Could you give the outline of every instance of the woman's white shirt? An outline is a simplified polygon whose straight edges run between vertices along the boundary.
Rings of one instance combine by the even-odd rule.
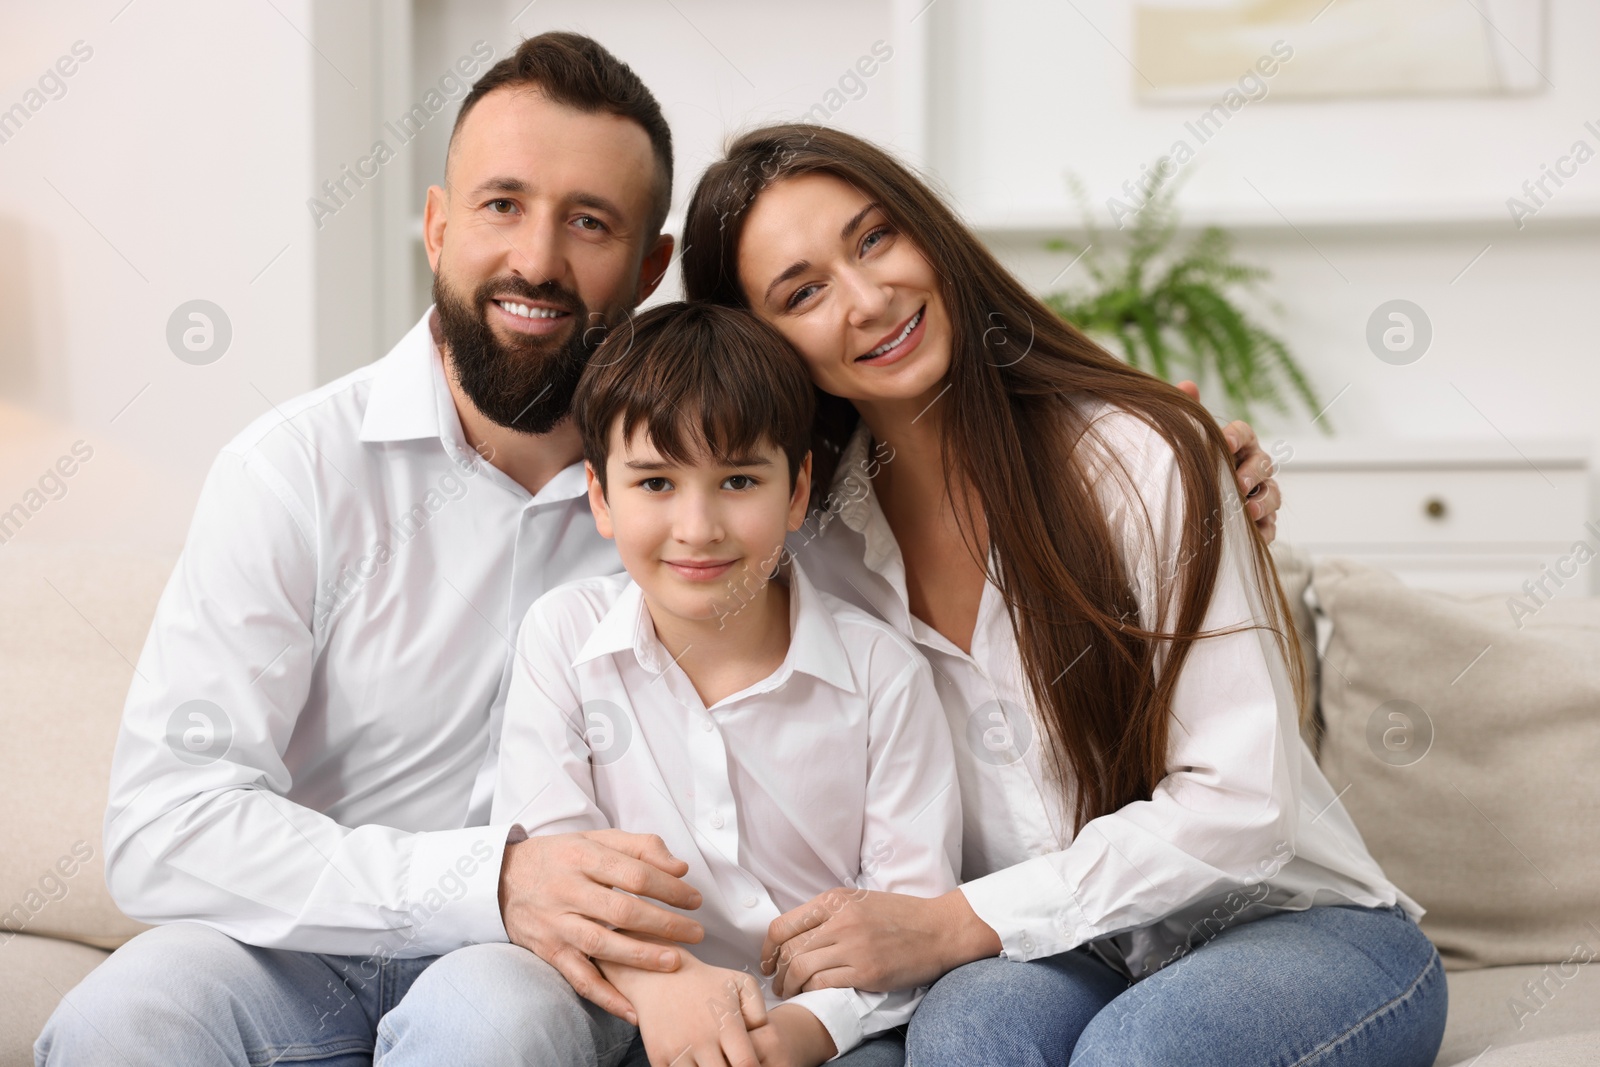
[[[902,555],[873,490],[871,476],[893,456],[887,445],[874,445],[863,423],[844,450],[826,507],[788,540],[816,586],[878,615],[912,639],[929,660],[955,746],[964,814],[962,889],[977,915],[998,932],[1007,958],[1030,961],[1083,945],[1132,978],[1142,978],[1228,927],[1273,913],[1329,904],[1400,905],[1416,919],[1424,910],[1385,878],[1301,737],[1292,683],[1272,632],[1263,626],[1194,642],[1174,692],[1167,773],[1148,799],[1089,821],[1076,836],[1044,755],[1046,738],[1028,691],[1013,630],[1000,589],[985,581],[969,655],[910,612]],[[1143,627],[1155,625],[1156,576],[1180,569],[1183,495],[1175,454],[1164,438],[1130,412],[1100,404],[1087,412],[1096,491],[1124,550]],[[1219,462],[1218,477],[1224,484],[1222,563],[1202,629],[1227,629],[1268,619],[1252,566],[1248,525],[1230,473]]]

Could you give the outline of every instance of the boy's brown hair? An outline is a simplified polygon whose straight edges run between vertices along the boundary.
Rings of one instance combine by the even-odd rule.
[[[581,434],[585,459],[592,465],[604,493],[612,428],[620,416],[624,441],[642,424],[649,442],[670,462],[688,465],[714,458],[722,462],[751,454],[764,442],[780,447],[787,459],[791,492],[809,445],[815,404],[814,389],[803,363],[782,335],[747,311],[704,303],[673,302],[654,308],[616,326],[592,355],[575,391],[573,413]]]

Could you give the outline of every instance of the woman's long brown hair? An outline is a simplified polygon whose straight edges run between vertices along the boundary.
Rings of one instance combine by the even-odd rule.
[[[879,207],[894,228],[912,242],[938,273],[954,336],[942,414],[944,469],[951,501],[968,499],[951,481],[958,470],[978,498],[997,562],[985,572],[1003,593],[1029,687],[1048,739],[1045,763],[1062,789],[1064,812],[1077,832],[1087,821],[1145,799],[1165,776],[1174,690],[1184,662],[1200,630],[1220,569],[1225,508],[1239,509],[1227,441],[1203,407],[1173,386],[1122,362],[1055,315],[1004,269],[932,190],[889,154],[857,137],[824,127],[800,124],[763,127],[738,137],[698,183],[686,219],[682,266],[687,297],[749,308],[738,274],[738,248],[748,210],[762,189],[791,176],[821,172],[846,181]],[[1091,458],[1076,446],[1089,425],[1069,398],[1101,400],[1139,417],[1166,440],[1176,454],[1184,501],[1180,557],[1158,581],[1153,627],[1141,630],[1131,571],[1092,485]],[[1307,714],[1305,667],[1289,634],[1291,613],[1264,542],[1248,520],[1255,575],[1303,717]],[[851,403],[819,391],[813,450],[815,505],[831,484],[840,453],[860,418]],[[955,504],[958,525],[974,559],[985,566],[969,511]]]

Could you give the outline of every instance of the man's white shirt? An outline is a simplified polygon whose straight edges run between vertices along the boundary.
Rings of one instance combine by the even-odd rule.
[[[672,854],[690,864],[686,878],[705,898],[693,915],[707,931],[692,953],[704,962],[750,973],[777,1004],[757,965],[764,935],[777,916],[839,886],[933,897],[956,887],[961,819],[951,743],[928,664],[906,639],[870,615],[815,589],[792,561],[783,567],[789,590],[789,649],[777,670],[706,707],[682,666],[687,657],[719,655],[692,643],[676,661],[661,644],[639,586],[622,573],[566,585],[537,600],[519,634],[503,729],[493,821],[515,823],[530,835],[616,827],[660,836]],[[792,997],[823,1021],[841,1055],[871,1035],[908,1021],[922,990],[886,994],[825,988]],[[738,611],[723,616],[726,624],[739,625]]]
[[[493,786],[493,746],[508,683],[511,642],[530,604],[555,584],[621,569],[613,544],[598,535],[588,508],[582,462],[567,467],[533,496],[466,446],[429,325],[430,311],[384,359],[267,413],[222,450],[203,488],[184,551],[160,602],[128,699],[114,761],[104,833],[109,888],[125,913],[148,922],[198,920],[255,945],[340,954],[431,955],[474,942],[506,940],[498,905],[498,874],[508,827],[486,825]]]

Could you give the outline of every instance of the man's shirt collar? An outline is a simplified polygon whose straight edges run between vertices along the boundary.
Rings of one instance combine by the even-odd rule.
[[[442,359],[433,338],[429,322],[434,310],[430,307],[413,327],[377,365],[360,432],[362,442],[400,441],[442,437],[438,388],[445,387]]]

